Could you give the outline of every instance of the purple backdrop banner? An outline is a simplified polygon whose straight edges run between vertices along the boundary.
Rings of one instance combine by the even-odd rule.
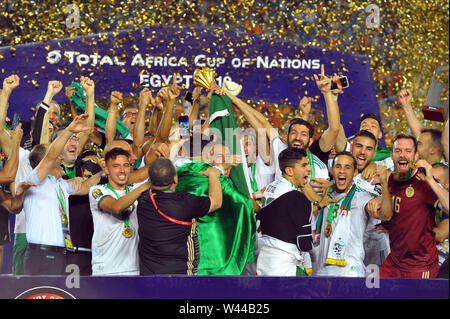
[[[145,86],[150,88],[154,94],[162,85],[171,83],[173,71],[178,73],[178,83],[188,90],[193,90],[193,73],[196,68],[206,66],[216,69],[218,75],[217,81],[220,86],[224,79],[230,79],[243,85],[241,97],[278,103],[288,102],[298,106],[299,96],[307,95],[316,100],[312,107],[324,108],[324,101],[314,82],[313,74],[320,74],[320,64],[324,64],[326,73],[347,75],[351,84],[340,97],[339,102],[342,114],[342,123],[349,137],[358,131],[360,115],[368,112],[379,114],[378,106],[368,57],[303,46],[293,42],[269,40],[263,37],[227,30],[200,27],[154,26],[138,30],[114,32],[0,48],[0,80],[14,73],[21,77],[20,87],[15,90],[11,98],[8,115],[11,119],[14,111],[22,112],[22,119],[30,119],[33,114],[32,108],[44,97],[48,80],[61,80],[65,87],[81,76],[90,76],[96,83],[96,97],[109,98],[111,91],[118,90],[126,95],[137,94]],[[54,99],[62,104],[67,100],[62,91]]]

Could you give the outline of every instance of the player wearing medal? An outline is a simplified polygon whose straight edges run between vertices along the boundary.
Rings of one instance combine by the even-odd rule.
[[[39,144],[34,147],[29,158],[33,171],[24,178],[24,182],[30,182],[38,185],[26,191],[23,207],[26,218],[26,227],[28,244],[24,259],[24,274],[29,275],[61,275],[65,273],[66,263],[66,256],[65,251],[72,246],[68,230],[68,226],[70,222],[69,214],[68,199],[70,195],[78,195],[87,194],[91,186],[99,181],[100,173],[82,182],[78,178],[67,181],[61,178],[62,174],[60,166],[62,158],[61,154],[67,142],[73,135],[88,129],[85,125],[87,113],[76,117],[72,122],[55,140],[50,146]]]
[[[334,276],[365,277],[363,237],[367,224],[369,216],[385,220],[385,216],[379,215],[378,210],[379,206],[387,203],[383,203],[369,193],[360,188],[355,184],[353,179],[358,173],[357,162],[351,153],[345,152],[338,153],[334,159],[331,173],[335,182],[332,188],[330,189],[329,194],[336,202],[329,205],[321,212],[318,219],[321,223],[320,247],[317,275],[322,276]],[[386,180],[382,186],[387,187]]]
[[[92,257],[91,250],[91,246],[93,231],[93,223],[88,194],[79,196],[73,195],[69,197],[69,211],[74,212],[70,216],[69,232],[73,247],[74,248],[67,251],[67,263],[78,265],[81,276],[91,275],[92,269],[91,263]],[[90,129],[77,135],[73,135],[67,142],[62,153],[63,159],[60,167],[64,170],[62,178],[67,180],[75,177],[85,179],[101,171],[101,167],[97,164],[89,160],[83,160],[79,156],[88,140],[94,126],[94,89],[95,85],[93,81],[86,77],[81,77],[81,84],[86,93],[86,112],[89,116],[86,122]],[[52,135],[52,141],[61,134],[64,127],[60,126]]]
[[[149,186],[148,181],[136,187],[127,185],[132,167],[130,160],[130,153],[121,148],[112,148],[105,155],[105,163],[104,172],[108,178],[107,184],[97,185],[90,188],[89,197],[94,226],[94,232],[92,240],[92,275],[112,276],[125,275],[139,275],[138,240],[138,226],[136,213],[137,199]]]
[[[438,273],[438,255],[436,244],[435,234],[433,230],[436,225],[435,212],[440,202],[441,207],[448,215],[449,193],[434,180],[429,165],[425,165],[423,160],[411,165],[419,157],[416,138],[408,135],[400,134],[394,138],[391,157],[394,163],[394,172],[388,177],[389,193],[385,195],[392,199],[392,205],[382,208],[382,213],[392,218],[382,225],[388,230],[391,251],[380,269],[380,277],[430,278],[435,278]],[[425,173],[418,172],[420,168],[425,168]]]

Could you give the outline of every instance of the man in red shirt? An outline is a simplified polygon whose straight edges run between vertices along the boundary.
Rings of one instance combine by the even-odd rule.
[[[423,161],[418,161],[417,142],[414,137],[401,134],[394,138],[391,156],[394,163],[394,170],[388,179],[389,192],[392,199],[392,204],[389,208],[383,207],[384,214],[390,214],[391,219],[383,224],[389,232],[390,245],[391,251],[380,269],[380,277],[429,278],[436,278],[438,271],[438,253],[436,248],[434,228],[435,224],[435,209],[440,202],[443,210],[448,212],[448,192],[437,184],[429,170],[419,171],[425,167]]]

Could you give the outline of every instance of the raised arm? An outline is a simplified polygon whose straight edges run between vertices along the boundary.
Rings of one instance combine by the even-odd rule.
[[[309,121],[310,117],[311,107],[312,99],[313,98],[304,96],[300,101],[298,106],[301,112],[301,119],[306,120],[304,121]]]
[[[16,175],[18,166],[19,156],[19,149],[21,138],[22,140],[23,131],[21,127],[21,122],[13,132],[11,140],[12,140],[12,144],[11,153],[9,158],[2,170],[0,170],[0,183],[9,183],[14,182]]]
[[[422,128],[423,128],[421,122],[417,119],[412,107],[412,94],[410,89],[401,89],[398,94],[398,102],[399,106],[403,108],[409,127],[413,135],[416,139],[420,136]]]
[[[320,149],[324,152],[330,151],[335,144],[340,130],[340,117],[339,108],[334,96],[331,90],[331,79],[325,75],[324,66],[322,63],[320,78],[315,73],[314,76],[317,86],[322,93],[324,97],[325,101],[328,120],[328,127],[322,135],[319,141]]]
[[[269,122],[264,115],[260,113],[238,97],[234,96],[228,92],[221,90],[216,90],[220,93],[225,93],[231,100],[234,105],[241,111],[249,122],[251,126],[255,129],[257,138],[257,146],[258,152],[261,156],[265,163],[270,163],[270,146],[273,140],[274,139],[279,136],[278,132]],[[265,137],[261,136],[260,131],[264,129]]]
[[[67,98],[69,105],[70,105],[71,113],[72,118],[75,118],[78,114],[78,113],[72,103],[70,99],[72,94],[74,93],[76,88],[74,87],[65,87],[65,94]]]
[[[78,185],[74,188],[75,192],[73,195],[86,195],[88,194],[91,187],[95,185],[99,184],[102,175],[102,171],[101,171],[97,173],[84,180]]]
[[[266,132],[270,142],[275,138],[279,136],[277,130],[273,128],[273,127],[269,122],[265,116],[257,111],[239,98],[230,94],[230,93],[224,91],[226,95],[230,98],[234,105],[238,107],[247,119],[252,126],[256,129],[258,128],[262,128],[266,129]]]
[[[154,106],[151,117],[150,116],[149,131],[150,135],[154,137],[158,135],[159,131],[159,126],[161,122],[164,108],[163,105],[160,95],[157,95],[154,100],[153,105]]]
[[[443,209],[448,215],[449,211],[449,192],[445,189],[439,185],[433,177],[432,172],[432,166],[425,160],[421,159],[416,162],[416,167],[425,169],[425,175],[417,175],[428,184],[436,195]]]
[[[442,131],[441,143],[443,147],[445,157],[448,162],[449,160],[449,119],[447,119],[443,132]]]
[[[95,116],[95,84],[90,78],[86,77],[81,77],[81,85],[84,90],[86,94],[86,108],[85,113],[88,114],[88,118],[86,120],[86,125],[90,129],[79,134],[79,140],[78,155],[84,150],[84,146],[90,140],[90,135],[94,132]]]
[[[218,169],[213,167],[210,167],[204,171],[200,172],[199,173],[208,177],[209,181],[209,187],[208,196],[210,199],[211,204],[208,213],[214,212],[222,206],[223,198],[222,188],[220,182],[219,177],[221,173]]]
[[[139,99],[138,108],[138,112],[133,132],[133,145],[134,151],[138,158],[142,155],[142,149],[145,139],[145,120],[147,105],[148,107],[151,103],[154,104],[154,99],[149,89],[145,88],[140,92]]]
[[[12,92],[20,83],[20,78],[16,75],[12,75],[4,79],[3,84],[3,88],[0,93],[0,146],[7,156],[10,157],[12,149],[11,137],[9,133],[4,129],[8,108],[8,103],[10,96]]]
[[[106,143],[107,144],[111,143],[114,139],[116,135],[117,119],[117,111],[119,106],[122,102],[123,101],[123,97],[122,93],[117,91],[113,91],[111,94],[110,99],[110,106],[108,110],[108,115],[106,123],[105,131]]]
[[[377,166],[376,173],[380,181],[382,190],[381,201],[378,212],[372,211],[373,212],[368,211],[372,217],[385,221],[387,221],[391,219],[393,215],[393,207],[392,198],[389,190],[388,181],[389,173],[388,169],[384,166]],[[376,200],[378,199],[373,199]]]
[[[202,87],[195,87],[192,93],[192,100],[193,98],[192,106],[188,114],[189,120],[189,128],[192,133],[194,121],[197,120],[200,106],[200,99],[201,93],[203,89]]]
[[[24,196],[26,191],[31,187],[36,185],[36,184],[29,182],[24,182],[19,185],[15,196],[12,196],[5,193],[1,190],[0,191],[0,199],[1,205],[11,213],[16,214],[20,213],[23,207]]]
[[[176,74],[173,74],[173,82],[171,86],[167,88],[163,88],[158,94],[161,93],[161,98],[164,103],[164,113],[160,124],[159,135],[160,140],[164,142],[169,142],[168,138],[170,133],[171,125],[172,127],[173,112],[174,106],[177,98],[181,92],[181,88],[177,84],[176,78]]]
[[[150,183],[147,181],[136,188],[127,194],[117,199],[111,196],[106,196],[100,201],[99,206],[100,209],[110,212],[116,215],[120,215],[123,211],[134,203],[138,199],[140,195],[150,187]]]
[[[62,152],[67,142],[72,135],[88,130],[89,130],[89,127],[85,126],[85,121],[89,115],[84,113],[84,114],[77,116],[70,124],[53,142],[49,147],[45,156],[39,164],[36,169],[37,176],[40,182],[44,180],[51,171],[56,161]]]
[[[3,86],[2,90],[0,94],[0,131],[3,131],[6,119],[8,107],[8,102],[11,94],[14,89],[19,86],[20,82],[20,78],[16,75],[12,75],[6,78],[5,78],[3,82]]]
[[[50,137],[48,133],[51,123],[47,120],[44,119],[48,118],[44,115],[47,113],[54,96],[60,92],[63,86],[60,81],[49,81],[46,93],[44,98],[42,102],[38,107],[37,113],[35,117],[35,125],[32,134],[33,144],[45,144],[49,143]]]

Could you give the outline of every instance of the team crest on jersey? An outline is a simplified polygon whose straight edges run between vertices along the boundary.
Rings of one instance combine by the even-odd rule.
[[[345,243],[343,241],[339,240],[335,242],[333,246],[333,250],[334,254],[338,257],[340,257],[344,255],[345,247]]]
[[[102,197],[103,195],[102,191],[101,190],[97,188],[98,189],[94,189],[92,192],[92,195],[94,199],[98,199]]]
[[[414,196],[414,188],[410,185],[407,187],[405,192],[407,197],[409,198]]]

